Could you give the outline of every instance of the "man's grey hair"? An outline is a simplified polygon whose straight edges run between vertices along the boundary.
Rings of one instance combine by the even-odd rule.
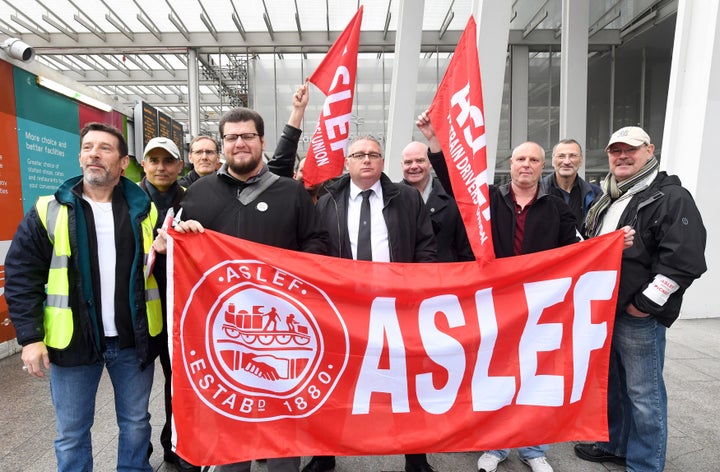
[[[582,147],[579,142],[574,139],[570,138],[566,138],[559,141],[553,146],[552,153],[553,157],[555,154],[556,149],[559,145],[568,144],[573,144],[577,145],[579,150],[580,150],[580,155],[583,156],[583,152]]]
[[[378,138],[372,135],[362,135],[351,139],[348,145],[347,149],[348,149],[356,142],[362,140],[368,140],[374,142],[378,145],[381,150],[382,153],[384,153],[383,145],[382,144]]]

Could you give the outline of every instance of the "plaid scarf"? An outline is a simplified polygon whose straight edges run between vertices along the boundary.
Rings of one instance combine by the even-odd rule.
[[[612,173],[608,173],[601,185],[603,190],[603,194],[588,211],[585,220],[585,234],[589,237],[597,236],[601,227],[601,217],[610,205],[624,194],[636,184],[658,169],[659,163],[653,155],[642,168],[633,176],[625,180],[618,182]]]

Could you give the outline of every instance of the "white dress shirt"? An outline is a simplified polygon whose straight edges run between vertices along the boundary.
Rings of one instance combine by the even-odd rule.
[[[380,262],[390,262],[390,253],[387,227],[382,213],[383,205],[383,198],[382,189],[379,179],[370,189],[373,191],[369,198],[371,214],[371,241],[373,261]],[[347,224],[353,259],[357,259],[357,245],[359,228],[360,210],[362,202],[361,189],[351,181],[347,217]]]

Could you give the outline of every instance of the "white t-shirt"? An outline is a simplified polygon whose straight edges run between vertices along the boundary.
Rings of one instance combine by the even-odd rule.
[[[105,336],[110,337],[119,336],[115,322],[115,308],[114,304],[115,292],[115,278],[116,252],[114,236],[114,221],[111,202],[95,202],[83,194],[84,199],[90,203],[94,215],[100,278],[102,318]]]

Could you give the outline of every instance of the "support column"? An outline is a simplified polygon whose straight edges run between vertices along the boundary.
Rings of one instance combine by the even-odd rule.
[[[529,75],[529,47],[522,45],[515,45],[511,47],[511,96],[510,147],[513,148],[527,140],[528,136]]]
[[[702,2],[680,1],[678,5],[660,168],[670,173],[678,175],[684,185],[693,195],[702,215],[708,234],[705,256],[709,270],[689,288],[685,295],[681,315],[686,318],[720,317],[720,303],[716,294],[717,287],[720,282],[720,213],[717,209],[717,134],[720,127],[720,0],[707,0]]]
[[[398,181],[402,178],[401,153],[404,147],[411,141],[416,117],[415,108],[420,49],[422,37],[422,25],[424,9],[424,0],[400,0],[399,14],[390,95],[390,103],[388,121],[388,128],[385,145],[385,171],[393,181]]]
[[[584,153],[586,149],[587,110],[588,42],[589,16],[589,0],[562,0],[562,7],[560,89],[560,106],[559,139],[572,138],[579,142]],[[578,173],[584,178],[585,172],[585,159]]]
[[[199,102],[199,77],[197,51],[191,47],[187,52],[188,64],[188,93],[189,115],[188,120],[190,129],[189,132],[192,138],[196,137],[200,131]]]
[[[473,0],[473,9],[478,31],[478,50],[480,70],[483,92],[483,97],[486,127],[488,176],[489,182],[493,181],[495,169],[505,71],[507,56],[509,31],[512,8],[512,0]]]

